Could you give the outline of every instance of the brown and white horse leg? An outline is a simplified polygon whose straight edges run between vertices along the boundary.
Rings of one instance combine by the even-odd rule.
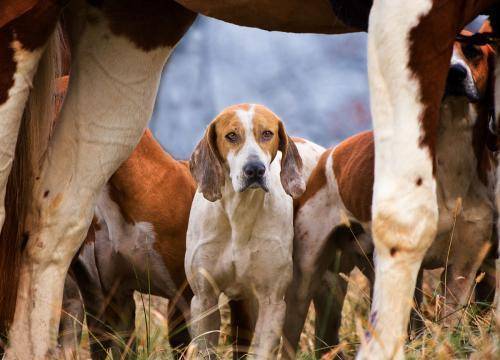
[[[162,68],[174,44],[158,46],[149,43],[143,46],[136,37],[133,42],[125,37],[126,31],[135,24],[127,23],[127,27],[121,29],[121,36],[111,31],[105,15],[94,8],[89,8],[86,24],[75,53],[68,93],[59,118],[56,130],[34,189],[35,197],[30,213],[29,238],[23,257],[15,316],[10,333],[10,344],[6,354],[7,359],[41,359],[49,357],[56,343],[64,281],[70,262],[83,240],[92,218],[97,196],[109,177],[127,157],[138,142],[151,115]],[[138,26],[135,31],[151,31],[150,27]],[[156,32],[161,29],[153,27]]]
[[[452,44],[457,27],[455,23],[443,28],[441,16],[437,16],[431,0],[404,1],[400,0],[375,0],[370,17],[368,43],[368,65],[373,123],[375,134],[375,177],[372,212],[376,270],[373,300],[368,331],[358,355],[358,359],[402,359],[408,324],[417,275],[424,255],[436,235],[438,215],[436,192],[436,182],[433,175],[433,157],[439,103],[443,93]]]
[[[55,28],[58,10],[49,6],[45,10],[36,5],[33,9],[0,29],[0,230],[2,230],[0,237],[0,333],[2,337],[6,334],[12,318],[15,305],[18,267],[20,260],[20,249],[22,245],[22,228],[19,224],[19,219],[25,217],[24,195],[30,188],[28,179],[24,175],[30,163],[29,156],[16,158],[14,175],[11,179],[7,196],[6,191],[8,180],[14,161],[14,155],[20,127],[29,95],[40,99],[50,94],[50,86],[53,68],[49,61],[43,61],[36,83],[41,83],[36,92],[32,90],[35,74],[45,51],[45,60],[50,55],[46,45]],[[38,126],[52,120],[47,114],[47,107],[32,106],[28,116],[24,116],[23,134],[19,145],[20,153],[24,153],[24,145],[30,143],[32,139],[24,130],[32,128],[31,124]],[[25,26],[34,22],[34,13],[41,17],[48,16],[47,20],[39,19],[39,27]],[[5,201],[8,201],[8,216],[6,220]],[[4,230],[5,220],[7,223]]]

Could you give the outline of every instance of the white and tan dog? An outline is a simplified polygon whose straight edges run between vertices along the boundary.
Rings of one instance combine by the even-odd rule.
[[[301,196],[306,186],[301,174],[302,162],[296,146],[286,133],[284,125],[277,116],[264,106],[243,104],[227,108],[212,121],[205,134],[193,153],[190,166],[199,190],[194,197],[188,227],[185,263],[186,274],[194,294],[191,307],[193,321],[191,331],[200,352],[209,351],[217,345],[220,316],[217,310],[219,296],[222,292],[231,299],[232,325],[240,328],[240,334],[250,334],[252,353],[261,359],[274,357],[274,351],[278,350],[285,314],[284,295],[292,277],[293,209],[293,197]]]
[[[425,255],[422,265],[423,269],[445,268],[443,275],[445,305],[441,317],[452,326],[461,315],[459,311],[471,297],[471,292],[478,269],[491,247],[494,214],[493,191],[493,154],[488,148],[495,140],[487,129],[492,107],[492,66],[493,52],[490,46],[477,46],[456,42],[449,70],[445,96],[441,102],[436,155],[436,174],[439,217],[437,236]],[[294,265],[294,278],[287,296],[287,313],[284,334],[290,345],[292,357],[297,344],[311,300],[313,300],[317,311],[316,326],[319,348],[327,349],[337,343],[342,309],[347,283],[335,274],[325,282],[326,271],[349,273],[355,265],[373,280],[372,255],[377,263],[371,236],[372,226],[371,211],[374,174],[374,132],[364,132],[348,139],[323,154],[308,180],[306,192],[296,201],[295,212]],[[396,259],[404,248],[393,246],[386,255]],[[335,286],[336,296],[328,302],[325,286]],[[377,305],[387,308],[394,293],[386,292],[384,296],[386,301]],[[371,314],[371,324],[377,322],[377,312]],[[423,180],[417,176],[415,186],[421,186]],[[417,301],[422,294],[417,283]],[[397,314],[399,308],[386,309]],[[323,334],[317,332],[321,329],[325,330]],[[405,274],[398,274],[402,280]]]

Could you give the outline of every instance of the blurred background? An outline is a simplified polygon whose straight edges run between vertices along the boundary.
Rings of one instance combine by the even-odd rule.
[[[325,146],[333,145],[353,134],[371,127],[369,105],[366,60],[366,34],[328,35],[295,34],[272,32],[237,26],[200,16],[177,47],[164,70],[150,127],[164,148],[177,158],[188,158],[207,125],[223,108],[236,103],[249,102],[264,104],[281,117],[291,135],[304,137]],[[475,32],[485,19],[481,17],[467,27]]]
[[[352,134],[370,127],[366,62],[366,33],[337,36],[278,33],[237,26],[200,16],[177,47],[164,70],[153,117],[149,126],[165,149],[177,158],[187,158],[202,135],[208,123],[226,106],[244,102],[260,103],[268,107],[281,117],[291,135],[304,137],[325,146],[334,144]]]

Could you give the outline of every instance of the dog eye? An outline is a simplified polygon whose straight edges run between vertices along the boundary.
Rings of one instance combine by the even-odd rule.
[[[273,136],[274,135],[272,131],[266,130],[262,132],[262,139],[265,141],[270,140]]]
[[[227,134],[226,133],[225,137],[228,141],[234,143],[238,141],[238,136],[235,132],[231,132]]]
[[[474,59],[482,55],[482,53],[481,49],[477,46],[470,44],[466,44],[462,47],[462,51],[467,59]]]

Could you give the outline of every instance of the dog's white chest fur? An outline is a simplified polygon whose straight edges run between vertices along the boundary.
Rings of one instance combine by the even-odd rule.
[[[186,271],[188,278],[195,279],[201,275],[209,278],[216,293],[220,291],[234,299],[267,291],[262,287],[273,286],[282,287],[290,281],[292,274],[293,212],[293,202],[291,197],[284,192],[279,176],[280,170],[279,159],[275,159],[271,165],[269,193],[265,193],[262,189],[249,189],[240,193],[234,192],[230,181],[226,181],[221,200],[214,202],[207,201],[200,192],[196,194],[192,206],[187,234]]]

